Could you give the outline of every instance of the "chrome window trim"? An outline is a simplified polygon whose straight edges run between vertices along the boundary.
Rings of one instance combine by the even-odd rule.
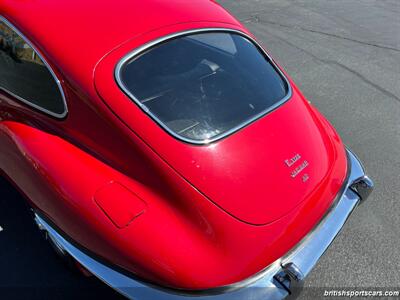
[[[0,90],[2,90],[16,98],[18,100],[29,106],[30,106],[40,111],[59,119],[65,118],[68,113],[68,108],[66,99],[65,94],[59,79],[47,61],[32,43],[29,39],[27,39],[25,35],[20,32],[11,22],[7,20],[4,16],[0,15],[0,22],[3,22],[11,29],[29,45],[37,56],[41,59],[44,64],[49,71],[56,83],[60,92],[64,107],[64,112],[60,114],[51,111],[31,102],[0,86]]]
[[[160,126],[171,135],[177,139],[191,144],[200,145],[206,145],[226,137],[245,127],[250,124],[276,109],[290,99],[292,95],[292,89],[289,81],[284,74],[269,55],[257,41],[242,31],[228,28],[203,28],[199,29],[189,30],[179,32],[165,36],[150,42],[126,54],[117,64],[114,73],[115,79],[118,85],[127,96],[131,99],[148,115]],[[123,82],[120,75],[122,69],[127,62],[151,48],[166,41],[183,36],[199,33],[204,33],[207,32],[225,32],[238,34],[253,43],[265,57],[282,78],[287,87],[287,93],[285,97],[263,111],[225,132],[212,138],[203,140],[196,140],[184,137],[176,133],[166,125],[130,92]]]

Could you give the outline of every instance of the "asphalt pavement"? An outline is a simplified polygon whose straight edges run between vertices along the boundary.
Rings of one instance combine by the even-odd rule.
[[[339,236],[307,279],[305,285],[310,288],[357,288],[400,289],[400,98],[400,0],[315,0],[311,1],[293,0],[250,0],[228,1],[218,1],[251,30],[262,44],[292,78],[305,95],[333,124],[347,146],[359,156],[377,186],[367,202],[356,210]],[[99,298],[118,299],[118,295],[96,279],[82,277],[64,266],[35,227],[23,199],[5,180],[0,179],[0,299],[62,299]],[[299,298],[307,298],[306,293]]]

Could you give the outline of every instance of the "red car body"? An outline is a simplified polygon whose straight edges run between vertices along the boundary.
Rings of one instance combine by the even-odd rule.
[[[114,78],[116,65],[127,53],[157,39],[176,33],[207,28],[234,30],[251,37],[249,31],[214,1],[40,1],[2,1],[0,12],[3,20],[17,29],[36,49],[47,62],[59,80],[67,102],[68,112],[63,118],[54,118],[26,105],[5,91],[0,89],[0,168],[28,199],[34,210],[68,240],[109,265],[151,284],[172,290],[197,291],[229,286],[252,277],[289,252],[315,228],[331,208],[349,176],[349,162],[346,149],[335,131],[323,116],[308,102],[290,79],[291,97],[276,109],[223,139],[204,145],[185,143],[168,134],[123,92]],[[306,161],[307,178],[291,175],[295,168]]]

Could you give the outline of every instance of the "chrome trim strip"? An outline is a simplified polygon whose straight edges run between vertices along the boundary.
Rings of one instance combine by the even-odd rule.
[[[255,300],[274,299],[282,299],[295,291],[294,289],[300,288],[304,278],[308,275],[317,262],[339,233],[347,220],[360,201],[360,196],[351,189],[353,183],[366,176],[361,164],[353,153],[347,150],[349,163],[348,177],[340,194],[325,216],[315,228],[287,254],[270,265],[265,269],[247,280],[228,286],[202,291],[169,290],[142,282],[119,272],[89,256],[65,239],[50,225],[36,213],[35,220],[40,229],[47,231],[48,235],[66,252],[97,277],[116,290],[130,299],[141,300],[163,299],[168,300],[183,300],[194,297],[200,300],[251,299]],[[285,286],[281,285],[284,279]]]
[[[27,105],[56,118],[63,119],[68,113],[68,109],[65,94],[59,79],[48,63],[33,44],[10,22],[4,17],[5,16],[0,15],[0,22],[3,22],[24,40],[34,51],[39,57],[45,65],[53,77],[60,91],[64,106],[64,112],[61,114],[55,113],[33,103],[15,94],[0,86],[0,90],[2,90],[11,95],[20,101]]]
[[[115,69],[114,75],[118,85],[126,95],[130,98],[148,115],[159,125],[171,135],[177,139],[191,144],[202,145],[206,145],[226,137],[241,129],[277,108],[290,99],[292,95],[292,89],[289,81],[273,60],[257,41],[242,31],[226,28],[202,28],[200,29],[188,30],[165,36],[150,42],[130,52],[119,61]],[[198,33],[203,33],[205,32],[225,32],[238,34],[252,42],[261,52],[267,59],[283,79],[287,86],[287,94],[284,98],[262,112],[261,112],[244,122],[234,127],[220,135],[218,135],[210,139],[200,141],[191,139],[181,136],[170,129],[139,100],[134,96],[124,84],[120,77],[121,70],[126,63],[135,57],[139,55],[148,49],[156,45],[166,41],[172,39],[182,36]]]

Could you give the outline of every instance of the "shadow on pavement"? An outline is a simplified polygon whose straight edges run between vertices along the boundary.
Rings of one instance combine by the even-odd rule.
[[[0,177],[0,225],[2,229],[0,233],[0,299],[12,300],[17,299],[125,299],[94,277],[87,278],[71,269],[70,270],[57,255],[39,231],[34,223],[26,202],[16,190],[4,178]]]

